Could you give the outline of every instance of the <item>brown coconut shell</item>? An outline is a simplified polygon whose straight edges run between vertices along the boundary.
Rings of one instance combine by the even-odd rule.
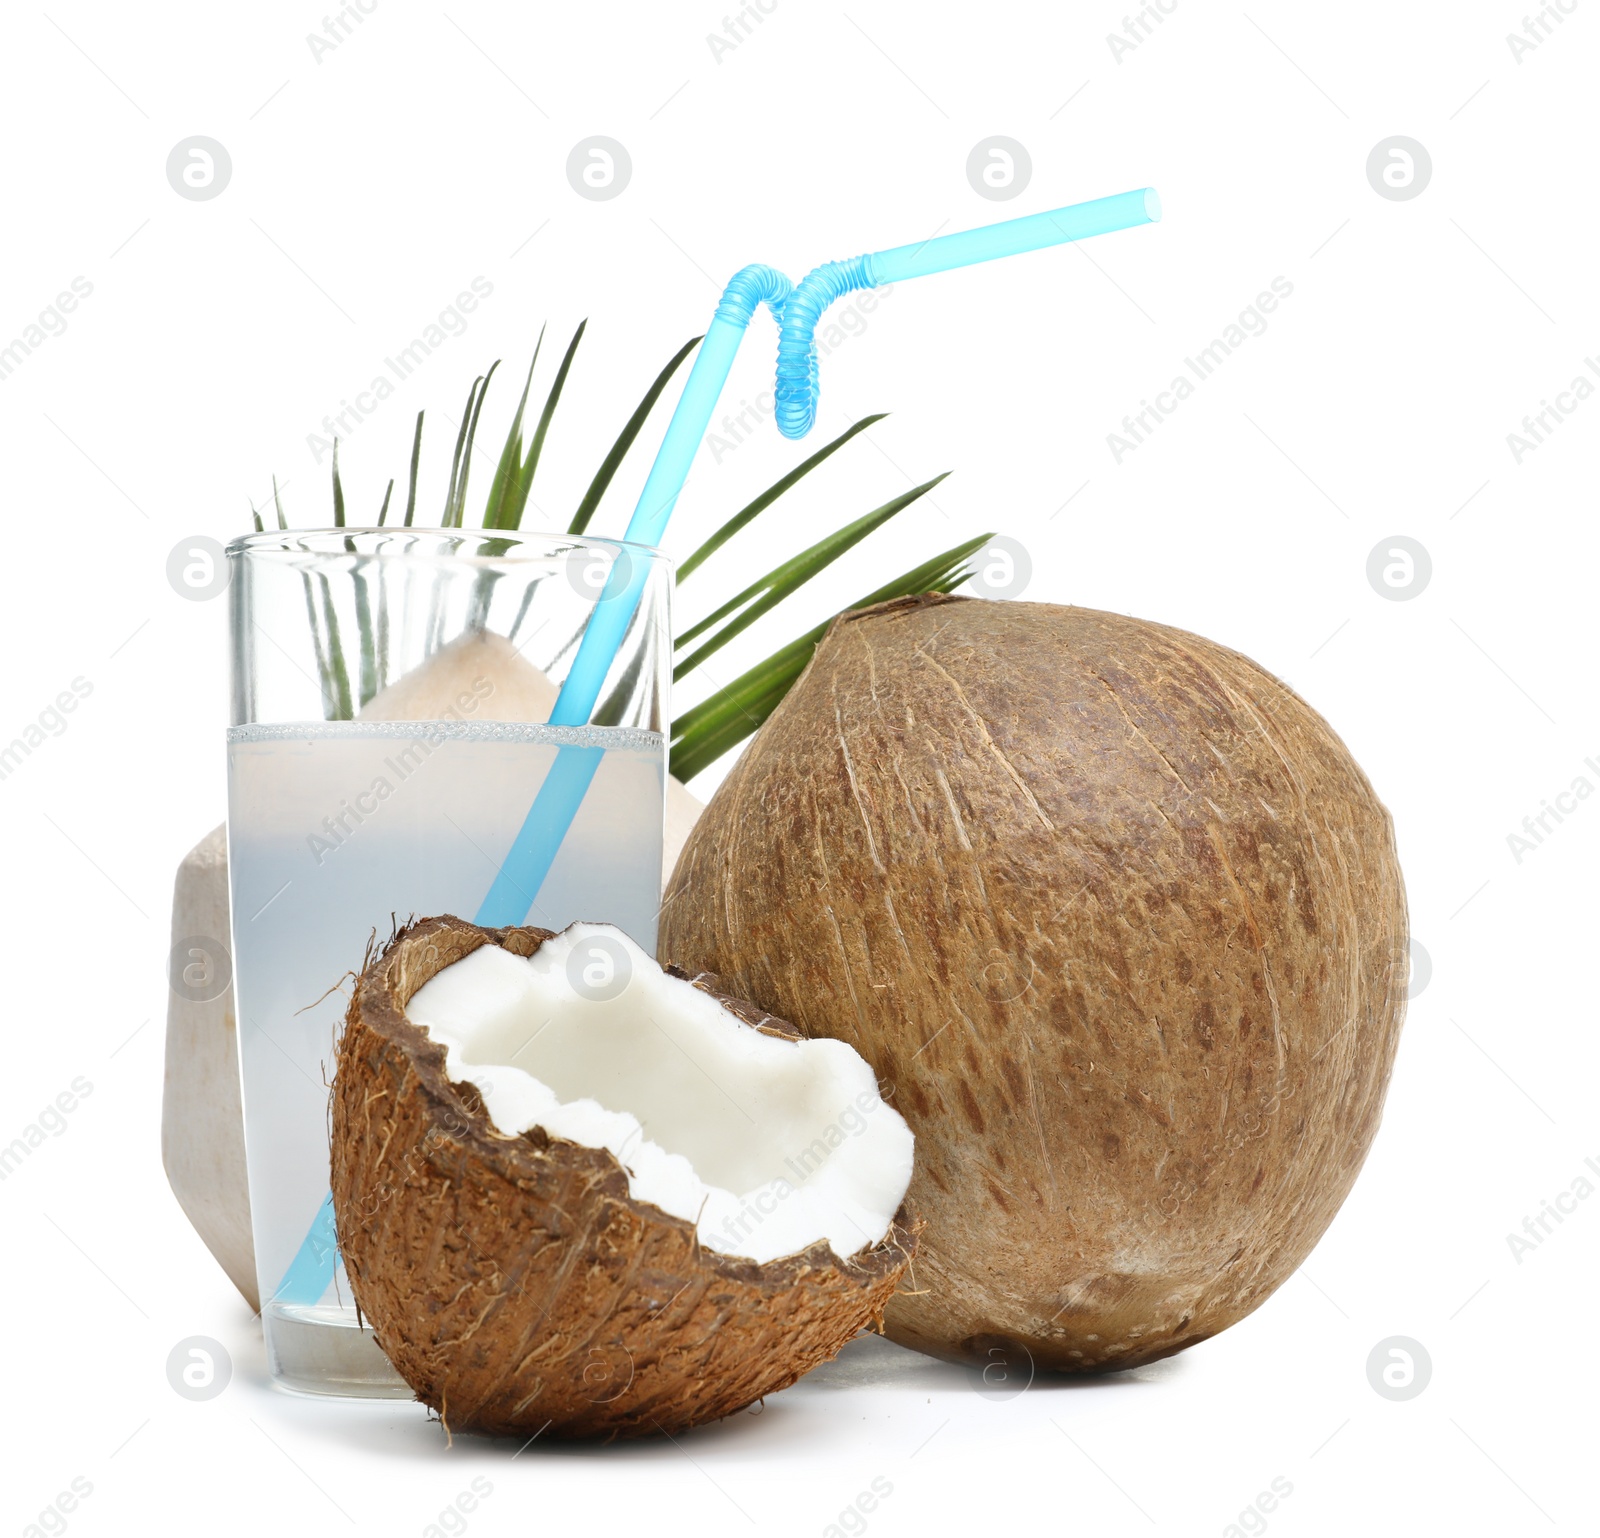
[[[1147,1363],[1211,1336],[1256,1308],[1304,1260],[1349,1191],[1376,1131],[1404,1010],[1408,920],[1389,816],[1337,735],[1296,693],[1238,652],[1161,624],[1073,607],[923,596],[845,615],[830,626],[810,665],[715,794],[680,857],[664,903],[661,953],[787,1016],[807,1034],[844,1039],[871,1063],[917,1136],[911,1200],[927,1223],[909,1289],[888,1306],[890,1338],[939,1355],[982,1361],[1012,1343],[1042,1368],[1085,1372]]]
[[[822,1241],[800,1254],[761,1265],[700,1247],[693,1224],[629,1196],[627,1174],[611,1153],[533,1132],[511,1136],[493,1127],[475,1087],[447,1079],[444,1049],[405,1017],[410,997],[437,972],[487,943],[530,956],[552,933],[538,928],[485,929],[447,916],[413,923],[365,968],[354,990],[339,1050],[332,1102],[332,1189],[339,1242],[357,1304],[393,1366],[450,1428],[519,1435],[620,1437],[685,1429],[727,1415],[787,1386],[835,1353],[864,1327],[878,1324],[912,1254],[913,1235],[898,1222],[882,1243],[843,1262]],[[713,978],[678,973],[764,1033],[799,1039],[786,1023],[720,992]]]

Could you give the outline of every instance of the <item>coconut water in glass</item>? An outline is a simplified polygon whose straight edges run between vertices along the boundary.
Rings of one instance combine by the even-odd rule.
[[[661,883],[670,566],[656,550],[614,542],[556,536],[378,528],[249,535],[231,545],[233,700],[228,740],[228,830],[233,956],[253,1235],[269,1364],[284,1386],[319,1393],[411,1397],[358,1318],[337,1252],[329,1201],[328,1091],[349,985],[368,952],[410,918],[445,913],[474,918],[497,877],[529,924],[557,930],[578,919],[611,921],[653,954]],[[558,688],[619,561],[645,576],[641,595],[589,722],[573,726],[546,725]],[[544,879],[525,893],[507,859],[546,777],[560,754],[585,755],[594,774]]]

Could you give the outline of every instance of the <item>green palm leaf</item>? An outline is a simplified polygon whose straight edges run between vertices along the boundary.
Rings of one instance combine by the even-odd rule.
[[[658,375],[626,424],[603,461],[578,507],[567,531],[570,535],[583,535],[601,499],[672,375],[702,338],[696,337],[685,343]]]
[[[441,527],[453,527],[453,512],[456,500],[456,491],[462,460],[462,454],[478,391],[483,382],[483,376],[477,376],[472,383],[459,427],[452,458],[451,471],[444,510],[441,516]]]
[[[345,505],[339,469],[338,457],[339,441],[336,436],[333,441],[332,460],[332,486],[334,527],[345,527]]]
[[[484,397],[500,360],[496,360],[478,384],[475,400],[471,401],[468,417],[464,422],[464,440],[458,440],[459,481],[452,475],[451,501],[447,506],[443,526],[459,528],[463,526],[466,497],[473,448]]]
[[[534,350],[524,388],[505,441],[486,502],[482,521],[485,528],[513,527],[505,522],[509,500],[514,494],[514,488],[520,476],[522,463],[522,424],[534,372],[547,328],[542,325]]]
[[[414,517],[424,416],[424,412],[419,410],[416,421],[409,472],[408,497],[403,522],[406,527],[412,526]],[[282,511],[279,507],[280,527],[282,524]]]
[[[734,637],[875,530],[941,482],[950,472],[946,472],[908,491],[830,535],[772,571],[676,638],[675,646],[680,648],[729,616],[734,615],[712,638],[674,668],[674,681],[680,679]]]
[[[774,483],[720,527],[678,567],[677,580],[679,584],[718,549],[808,473],[865,429],[884,419],[887,413],[880,413],[863,418]]]
[[[511,526],[518,527],[553,415],[562,394],[577,349],[588,324],[586,319],[579,323],[559,366],[531,441],[520,479],[520,500],[515,509],[516,522]]]

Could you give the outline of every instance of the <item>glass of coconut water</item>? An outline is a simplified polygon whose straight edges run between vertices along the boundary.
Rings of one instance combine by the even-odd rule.
[[[252,1228],[271,1371],[284,1386],[319,1393],[411,1397],[357,1317],[337,1252],[328,1202],[328,1088],[349,979],[368,949],[413,915],[477,916],[494,888],[498,923],[527,903],[520,921],[556,930],[576,920],[609,920],[653,953],[661,879],[668,681],[670,564],[657,550],[624,542],[492,531],[356,528],[253,534],[230,545],[232,668],[228,830],[233,952]],[[589,620],[624,587],[637,602],[587,723],[546,725]],[[518,848],[540,787],[562,754],[592,775],[546,874],[519,879]]]

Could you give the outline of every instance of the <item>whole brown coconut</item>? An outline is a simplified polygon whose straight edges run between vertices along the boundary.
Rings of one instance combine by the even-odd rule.
[[[729,1414],[792,1383],[880,1317],[908,1263],[913,1237],[897,1224],[882,1243],[843,1262],[824,1244],[764,1265],[716,1253],[697,1244],[695,1225],[630,1197],[626,1172],[611,1153],[533,1132],[509,1136],[493,1127],[475,1086],[450,1082],[444,1072],[445,1050],[405,1016],[407,1002],[435,974],[488,942],[528,956],[553,935],[539,928],[484,929],[446,916],[411,925],[366,967],[355,989],[339,1051],[332,1105],[332,1188],[339,1243],[358,1305],[392,1364],[449,1428],[528,1436],[625,1436],[682,1430]],[[799,1039],[784,1023],[718,992],[713,978],[689,979],[748,1023],[769,1034]]]
[[[1211,1336],[1253,1310],[1302,1262],[1348,1193],[1377,1127],[1404,1008],[1408,922],[1389,816],[1339,738],[1298,696],[1242,655],[1192,634],[1118,615],[1052,605],[927,597],[883,604],[836,620],[803,675],[716,793],[679,859],[663,910],[662,955],[723,974],[729,987],[815,1034],[846,1040],[872,1064],[917,1136],[911,1199],[927,1223],[909,1288],[886,1313],[891,1338],[937,1355],[979,1360],[1020,1344],[1040,1368],[1086,1371],[1148,1363]]]

